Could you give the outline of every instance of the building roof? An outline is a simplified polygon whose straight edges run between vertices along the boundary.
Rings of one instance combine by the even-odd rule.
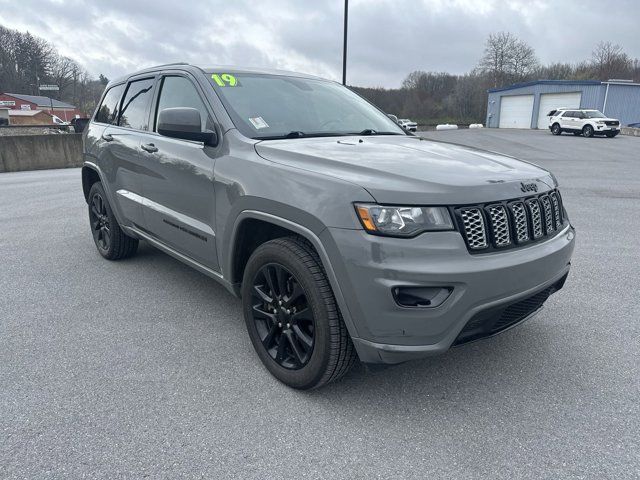
[[[51,115],[47,112],[43,112],[42,110],[28,110],[13,109],[9,110],[9,116],[16,116],[31,117],[36,115],[40,113],[44,113],[47,115]]]
[[[511,90],[535,85],[539,84],[552,85],[599,85],[603,83],[597,80],[537,80],[528,82],[518,83],[504,87],[495,88],[487,90],[490,93]]]
[[[5,92],[4,95],[10,96],[28,102],[35,103],[37,106],[50,107],[52,103],[54,108],[60,108],[75,109],[76,107],[68,103],[64,102],[44,96],[37,96],[31,95],[17,94]]]

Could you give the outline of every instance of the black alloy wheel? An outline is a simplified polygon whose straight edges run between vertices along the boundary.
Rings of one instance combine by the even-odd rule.
[[[111,226],[105,200],[100,192],[94,192],[94,193],[90,200],[90,207],[89,211],[91,228],[95,243],[98,247],[104,251],[108,251],[111,245],[112,237]]]
[[[101,182],[96,182],[92,185],[87,198],[89,219],[92,236],[98,252],[105,258],[109,260],[117,260],[129,257],[135,254],[138,246],[138,239],[126,235],[120,226],[113,212],[107,196]]]
[[[559,124],[556,123],[552,125],[551,131],[553,135],[559,135],[562,133],[561,128]]]
[[[296,370],[303,368],[309,361],[313,352],[315,341],[315,320],[304,289],[292,273],[283,265],[276,263],[268,263],[258,270],[253,279],[252,300],[252,315],[259,338],[263,346],[273,360],[285,369]]]

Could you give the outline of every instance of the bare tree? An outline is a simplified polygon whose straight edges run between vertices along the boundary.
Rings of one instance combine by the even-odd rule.
[[[536,70],[539,65],[534,49],[524,42],[520,40],[516,40],[512,45],[513,51],[511,52],[510,73],[512,80],[519,81],[523,80]]]
[[[482,73],[490,75],[493,79],[493,86],[497,87],[510,82],[523,80],[538,68],[538,61],[536,57],[534,49],[527,44],[508,32],[497,32],[499,33],[490,34],[486,42],[483,56],[480,61],[478,67]]]
[[[627,78],[632,75],[633,67],[633,62],[629,56],[625,53],[620,45],[614,44],[608,41],[601,41],[596,46],[593,52],[591,61],[595,76],[601,80],[607,80],[613,78]]]

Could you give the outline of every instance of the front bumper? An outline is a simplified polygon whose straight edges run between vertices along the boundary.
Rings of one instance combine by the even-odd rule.
[[[485,254],[470,255],[459,231],[426,233],[412,239],[402,239],[372,236],[361,230],[329,229],[323,232],[323,242],[327,247],[352,323],[351,335],[361,360],[368,363],[396,363],[444,352],[453,345],[471,319],[527,298],[550,287],[561,287],[569,270],[575,235],[572,226],[566,226],[560,233],[546,241],[517,249]],[[399,286],[452,287],[452,294],[438,307],[411,308],[399,306],[393,298],[392,289]]]

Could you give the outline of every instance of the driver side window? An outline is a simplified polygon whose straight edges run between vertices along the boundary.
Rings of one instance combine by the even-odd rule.
[[[202,123],[202,130],[211,129],[208,111],[199,94],[190,80],[181,76],[167,76],[163,78],[157,109],[155,115],[155,126],[154,130],[157,131],[157,123],[159,112],[166,108],[183,107],[195,108],[200,112]]]

